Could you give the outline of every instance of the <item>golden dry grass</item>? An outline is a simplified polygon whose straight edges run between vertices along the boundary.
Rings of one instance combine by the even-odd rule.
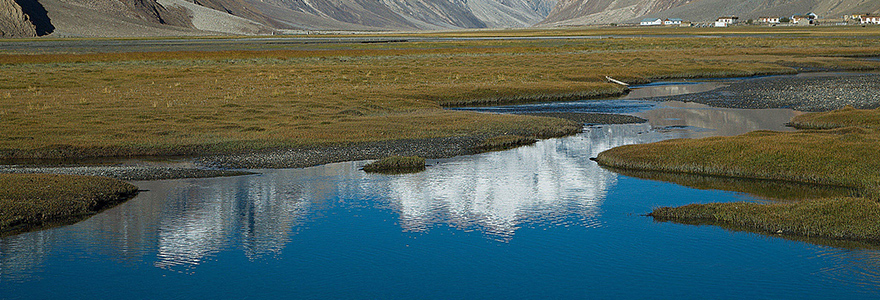
[[[790,123],[791,126],[800,129],[828,129],[848,127],[858,127],[875,129],[880,128],[880,109],[870,110],[860,110],[849,106],[843,109],[832,111],[819,113],[807,114],[795,117]]]
[[[206,51],[38,54],[0,54],[0,153],[0,158],[39,158],[150,155],[187,155],[241,152],[272,148],[333,143],[505,133],[515,129],[536,137],[570,133],[573,122],[526,116],[505,116],[443,111],[443,105],[484,104],[593,98],[623,93],[625,88],[603,82],[606,75],[635,83],[665,78],[742,76],[794,72],[793,66],[848,69],[880,69],[880,62],[865,61],[852,56],[880,55],[880,39],[820,38],[643,38],[635,37],[610,39],[510,40],[395,43],[391,45],[335,44],[329,49],[302,50]]]
[[[818,184],[852,187],[875,193],[880,192],[880,159],[877,155],[880,136],[876,131],[865,129],[839,130],[788,132],[757,131],[734,137],[717,137],[698,139],[677,139],[648,144],[622,146],[600,153],[596,159],[601,164],[617,168],[699,174],[721,176],[790,181]]]

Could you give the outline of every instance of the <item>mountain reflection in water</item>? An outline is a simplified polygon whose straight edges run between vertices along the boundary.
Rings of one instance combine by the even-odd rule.
[[[600,152],[618,145],[656,141],[665,138],[664,134],[650,131],[647,125],[615,125],[590,127],[581,135],[569,138],[545,140],[534,145],[506,151],[466,157],[437,165],[424,172],[405,177],[389,178],[388,186],[392,200],[401,215],[401,225],[408,231],[423,231],[439,223],[449,224],[465,230],[479,229],[493,238],[504,240],[512,238],[517,228],[524,223],[536,223],[550,225],[575,225],[591,227],[601,226],[601,221],[596,218],[609,186],[615,184],[616,176],[588,160]],[[566,224],[575,221],[579,224]]]

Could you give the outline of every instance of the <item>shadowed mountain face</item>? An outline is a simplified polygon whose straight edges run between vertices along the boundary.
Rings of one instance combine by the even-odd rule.
[[[175,7],[167,8],[161,5],[155,0],[117,0],[120,2],[127,8],[129,13],[132,17],[151,22],[180,27],[192,27],[190,18],[185,11]]]
[[[560,0],[556,7],[542,23],[548,25],[571,25],[621,23],[634,23],[644,17],[671,18],[680,18],[695,22],[708,22],[725,15],[736,15],[743,19],[756,19],[762,16],[790,16],[796,14],[816,13],[822,18],[841,18],[844,14],[861,13],[880,13],[880,1],[854,0],[683,0]]]

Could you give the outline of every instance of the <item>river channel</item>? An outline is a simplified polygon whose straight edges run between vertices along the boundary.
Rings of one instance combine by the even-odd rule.
[[[385,299],[488,299],[729,298],[838,299],[880,297],[880,251],[868,248],[832,247],[716,227],[657,222],[643,215],[655,207],[726,201],[772,201],[744,193],[696,188],[620,175],[602,168],[589,159],[610,147],[668,139],[738,134],[758,129],[790,130],[782,125],[800,112],[782,109],[757,110],[713,108],[698,104],[636,100],[645,95],[684,93],[712,88],[720,82],[653,85],[639,88],[623,99],[483,108],[494,112],[611,112],[637,115],[650,121],[642,125],[587,125],[581,135],[543,140],[534,145],[504,151],[430,161],[426,172],[398,175],[367,174],[360,170],[364,160],[300,169],[254,170],[261,174],[235,177],[134,182],[144,191],[135,199],[74,225],[0,238],[0,299],[82,299],[108,298],[145,299],[277,298],[320,299],[356,298]]]

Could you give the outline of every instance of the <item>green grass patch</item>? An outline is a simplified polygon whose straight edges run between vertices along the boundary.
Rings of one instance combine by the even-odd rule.
[[[516,135],[502,135],[486,139],[478,148],[479,150],[488,151],[495,151],[509,149],[521,146],[534,144],[538,141],[535,138]]]
[[[367,172],[380,173],[410,173],[424,171],[426,168],[426,162],[425,158],[413,156],[408,157],[396,156],[392,156],[375,161],[368,164],[363,167],[363,170]]]
[[[739,202],[731,203],[696,204],[679,207],[664,207],[655,209],[649,215],[660,221],[672,221],[691,224],[705,224],[727,226],[752,230],[769,234],[790,235],[841,240],[846,240],[880,242],[880,207],[880,201],[864,198],[825,198],[827,199],[808,200],[791,203],[764,204]]]
[[[102,177],[38,174],[0,174],[0,236],[5,236],[27,231],[55,226],[75,223],[133,197],[138,191],[136,186],[118,180]]]
[[[716,137],[700,139],[678,139],[649,144],[621,146],[601,153],[595,159],[602,165],[616,168],[640,170],[697,174],[718,176],[790,181],[815,184],[850,187],[862,190],[869,194],[880,195],[880,158],[879,154],[880,135],[875,131],[865,129],[853,131],[829,130],[820,131],[782,132],[758,131],[734,137]]]

